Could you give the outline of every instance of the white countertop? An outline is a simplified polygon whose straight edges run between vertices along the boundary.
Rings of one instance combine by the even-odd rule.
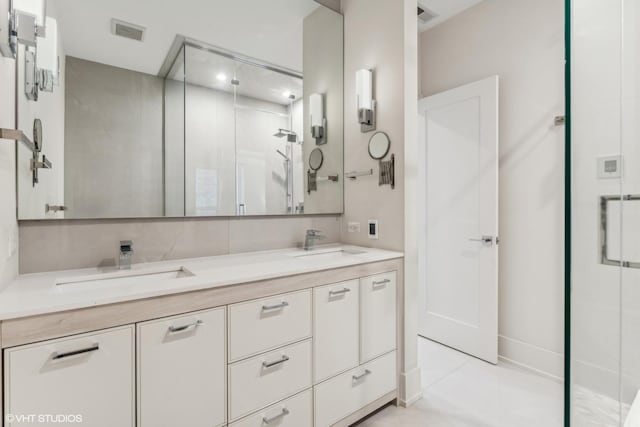
[[[208,257],[167,261],[133,265],[131,270],[103,269],[97,268],[39,273],[20,276],[0,292],[0,320],[4,320],[154,297],[238,284],[337,268],[401,258],[403,254],[398,252],[344,245],[324,245],[309,251],[290,249],[255,252]],[[135,283],[115,281],[56,285],[61,282],[116,277],[125,278],[133,274],[161,272],[181,268],[188,270],[195,276],[172,279],[157,279],[139,280]],[[342,256],[334,253],[339,248],[364,252]]]

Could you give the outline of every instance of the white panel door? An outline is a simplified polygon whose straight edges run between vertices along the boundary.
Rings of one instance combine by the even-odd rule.
[[[498,101],[499,78],[495,76],[422,99],[419,103],[419,135],[423,142],[425,167],[424,173],[426,202],[422,216],[424,224],[424,243],[421,248],[421,308],[420,335],[457,349],[492,363],[497,363],[498,305]]]

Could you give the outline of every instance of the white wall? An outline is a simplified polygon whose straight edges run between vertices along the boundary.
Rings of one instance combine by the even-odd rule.
[[[401,364],[400,403],[407,406],[421,397],[420,372],[417,360],[417,298],[416,277],[417,273],[415,228],[416,180],[417,165],[415,161],[417,122],[417,22],[415,16],[417,5],[416,0],[343,0],[342,7],[345,23],[344,107],[345,147],[345,171],[361,171],[373,168],[376,176],[345,181],[345,211],[342,223],[342,240],[348,243],[406,251],[404,292],[402,299],[406,316],[399,328],[402,333],[405,353]],[[391,140],[391,152],[396,156],[396,188],[378,185],[378,162],[369,157],[367,146],[371,133],[361,133],[356,117],[355,72],[363,68],[374,69],[374,99],[378,101],[377,129],[387,133]],[[379,240],[371,240],[367,238],[368,219],[377,219],[379,223]],[[348,222],[360,222],[360,232],[348,233]],[[414,156],[410,162],[405,176],[405,159],[409,156]]]
[[[18,271],[18,227],[16,219],[15,174],[15,142],[6,140],[0,140],[0,289],[15,277]],[[0,56],[0,127],[7,128],[15,128],[14,104],[15,100],[15,61]]]
[[[476,6],[422,34],[420,38],[421,96],[427,96],[496,74],[500,75],[500,140],[499,235],[500,239],[499,300],[499,351],[501,356],[556,377],[563,377],[563,284],[564,128],[553,126],[554,116],[564,114],[564,5],[562,0],[486,0]]]

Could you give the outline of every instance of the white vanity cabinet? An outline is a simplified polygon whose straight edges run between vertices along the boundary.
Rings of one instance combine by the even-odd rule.
[[[387,394],[397,388],[396,361],[396,352],[394,351],[368,363],[315,386],[315,427],[328,427]]]
[[[229,420],[235,420],[311,387],[312,383],[311,365],[312,351],[311,340],[307,340],[291,345],[229,365]]]
[[[272,427],[345,427],[398,397],[398,364],[402,350],[397,347],[398,281],[401,276],[402,263],[396,259],[382,263],[374,263],[248,283],[236,289],[233,285],[175,295],[15,320],[2,320],[0,327],[4,372],[4,411],[8,421],[0,427],[15,427],[29,423],[12,416],[74,416],[79,418],[38,422],[43,425],[83,424],[93,427]]]
[[[282,427],[313,427],[313,396],[310,389],[262,410],[231,424],[230,427],[269,427],[273,426]]]
[[[361,315],[360,362],[363,363],[394,350],[396,346],[396,319],[397,313],[396,290],[396,272],[389,272],[360,279]]]
[[[226,311],[224,307],[218,309],[161,319],[143,323],[137,325],[137,337],[138,427],[172,427],[181,425],[193,427],[216,427],[226,424],[226,389],[225,385],[226,373]]]
[[[312,332],[311,321],[311,289],[297,292],[278,295],[262,299],[239,303],[229,306],[229,360],[233,361],[245,358],[256,354],[310,337]]]
[[[29,424],[52,425],[86,425],[94,427],[135,426],[134,371],[134,326],[129,326],[99,332],[6,349],[4,355],[5,412],[6,416],[5,427]],[[20,421],[21,416],[36,416],[33,422]],[[66,423],[42,417],[66,417]]]
[[[314,342],[314,384],[319,382],[359,365],[359,280],[354,280],[315,288],[313,292],[314,308],[313,306],[314,322],[313,338]]]

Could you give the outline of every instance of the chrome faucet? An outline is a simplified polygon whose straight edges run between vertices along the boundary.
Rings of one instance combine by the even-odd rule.
[[[315,241],[323,239],[325,237],[320,230],[308,229],[306,233],[303,249],[306,250],[310,250],[314,247]]]
[[[131,259],[133,255],[133,242],[130,240],[120,241],[119,268],[119,269],[124,270],[131,269]]]

